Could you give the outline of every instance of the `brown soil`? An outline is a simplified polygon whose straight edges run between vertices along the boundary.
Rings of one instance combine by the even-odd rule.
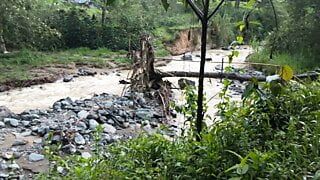
[[[179,55],[183,54],[187,52],[191,52],[195,51],[200,50],[201,42],[201,28],[193,28],[189,29],[181,30],[178,34],[176,38],[173,42],[168,42],[167,45],[166,43],[167,49],[171,54],[172,55]],[[216,48],[216,45],[213,39],[214,39],[214,34],[215,36],[214,30],[209,30],[208,37],[208,42],[209,48]]]

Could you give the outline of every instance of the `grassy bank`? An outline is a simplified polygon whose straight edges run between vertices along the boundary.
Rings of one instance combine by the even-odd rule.
[[[308,53],[298,53],[294,54],[284,53],[275,53],[272,60],[271,61],[269,57],[270,53],[269,52],[265,50],[261,50],[256,52],[250,56],[251,57],[247,60],[251,61],[249,62],[262,63],[280,65],[280,66],[284,65],[288,65],[293,69],[295,73],[301,73],[319,68],[320,68],[320,59],[311,55],[308,55]],[[277,69],[273,67],[265,67],[258,66],[254,67],[265,72],[269,74],[274,74]]]
[[[96,50],[92,50],[88,48],[77,48],[63,51],[53,52],[44,52],[32,51],[24,49],[18,52],[14,52],[7,54],[0,55],[0,83],[13,80],[24,80],[32,78],[32,73],[31,75],[30,70],[38,68],[45,66],[59,64],[69,64],[73,63],[78,64],[86,64],[92,66],[104,68],[104,67],[108,67],[108,62],[113,61],[116,63],[129,63],[129,60],[125,56],[127,52],[123,51],[113,52],[109,50],[104,48],[100,48]]]

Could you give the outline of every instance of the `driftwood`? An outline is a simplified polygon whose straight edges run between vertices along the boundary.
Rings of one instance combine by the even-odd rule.
[[[205,73],[204,76],[206,78],[224,78],[232,80],[246,81],[250,81],[254,78],[259,81],[263,82],[266,81],[266,76],[255,76],[243,74],[231,73],[211,72],[209,73]],[[157,72],[159,77],[163,78],[166,77],[195,77],[195,78],[199,77],[199,72],[190,72],[176,71],[172,71],[170,72]],[[320,77],[320,74],[315,72],[310,72],[312,73],[308,73],[296,75],[295,74],[294,79],[298,80],[301,79],[306,79],[310,78],[310,79],[314,80]]]

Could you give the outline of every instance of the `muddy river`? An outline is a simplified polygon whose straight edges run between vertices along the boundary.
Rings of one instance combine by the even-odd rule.
[[[93,77],[82,77],[76,78],[71,82],[66,83],[61,80],[53,83],[43,84],[25,88],[16,89],[0,93],[0,106],[6,106],[14,112],[19,113],[25,110],[32,109],[45,109],[50,108],[53,103],[58,100],[66,97],[70,97],[73,99],[83,99],[88,98],[95,94],[106,93],[121,95],[125,85],[119,84],[119,80],[126,79],[129,71],[120,71],[118,72],[114,72],[108,75],[97,75]],[[193,61],[172,61],[164,66],[158,68],[164,71],[189,71],[194,72],[199,71],[200,63],[199,52],[193,52]],[[209,99],[219,93],[222,87],[221,83],[219,79],[205,79],[205,93]],[[208,58],[212,58],[212,61],[219,62],[224,58],[227,62],[227,58],[226,56],[230,54],[230,51],[216,50],[209,50],[207,56]],[[233,62],[243,62],[247,56],[251,53],[251,49],[247,47],[243,47],[239,50],[240,54]],[[219,98],[217,96],[209,102],[209,112],[213,114],[215,111],[214,105],[219,102]],[[206,65],[206,72],[212,72],[217,64],[209,61]],[[174,90],[176,100],[182,102],[183,98],[179,90]],[[178,87],[177,83],[180,78],[167,78],[177,87]],[[168,57],[171,58],[180,60],[181,56]],[[196,82],[197,82],[197,78],[189,78]],[[234,99],[238,99],[241,96],[233,96]],[[239,67],[239,65],[234,65],[235,67]]]

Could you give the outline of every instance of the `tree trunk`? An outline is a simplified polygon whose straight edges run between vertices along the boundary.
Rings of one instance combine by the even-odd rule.
[[[2,54],[6,52],[7,52],[4,39],[3,36],[3,30],[0,30],[0,53]]]
[[[236,8],[239,8],[240,6],[240,0],[236,0],[235,5]]]
[[[207,41],[208,21],[208,15],[210,0],[206,0],[203,13],[202,26],[201,45],[201,56],[199,76],[198,93],[198,98],[197,103],[198,107],[197,112],[196,126],[197,134],[197,140],[200,141],[201,139],[201,135],[203,119],[204,115],[203,108],[203,99],[204,95],[203,91],[204,81],[204,76],[206,57],[206,47]]]
[[[106,14],[106,10],[103,6],[101,10],[102,11],[101,16],[101,25],[104,26],[105,22]]]

